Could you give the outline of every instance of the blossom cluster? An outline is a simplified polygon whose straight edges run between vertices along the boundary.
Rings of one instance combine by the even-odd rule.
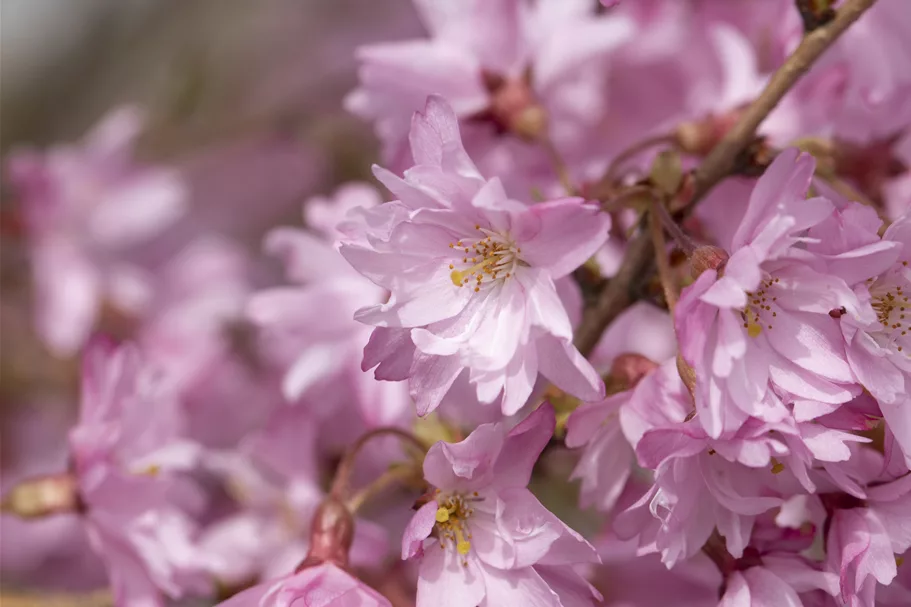
[[[699,606],[902,606],[911,600],[911,472],[911,9],[905,0],[742,0],[412,0],[425,35],[357,46],[357,85],[341,102],[380,143],[372,180],[333,183],[332,194],[307,196],[300,218],[254,230],[255,207],[276,191],[273,183],[213,217],[191,166],[142,146],[156,122],[133,105],[113,110],[78,143],[13,150],[3,161],[13,202],[9,233],[29,264],[23,294],[3,310],[28,320],[4,377],[40,385],[1,412],[12,431],[3,483],[3,573],[13,587],[124,606],[198,604],[252,607]],[[745,137],[744,124],[789,73],[814,36],[829,46]],[[728,163],[718,179],[705,181],[718,162]]]

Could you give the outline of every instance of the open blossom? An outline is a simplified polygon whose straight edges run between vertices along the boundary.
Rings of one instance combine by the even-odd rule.
[[[820,270],[800,245],[804,232],[831,216],[835,207],[826,199],[805,197],[815,167],[812,157],[791,149],[782,152],[756,184],[745,214],[733,238],[731,256],[721,268],[704,271],[693,285],[684,290],[674,314],[682,356],[697,372],[695,399],[701,423],[712,437],[719,437],[723,431],[736,429],[749,415],[774,421],[786,413],[765,397],[770,385],[798,400],[804,399],[837,404],[849,400],[860,391],[846,358],[837,320],[828,313],[839,308],[858,315],[863,304],[841,276]]]
[[[405,143],[412,111],[421,109],[428,94],[440,94],[450,102],[464,126],[467,147],[483,168],[528,185],[522,170],[536,167],[535,178],[552,173],[546,153],[519,139],[533,140],[546,133],[570,164],[582,154],[605,104],[601,90],[607,69],[606,56],[634,34],[631,19],[613,16],[595,16],[592,3],[585,0],[467,0],[459,2],[415,0],[416,7],[432,38],[368,45],[358,49],[360,85],[346,100],[346,106],[356,114],[375,121],[376,130],[385,146],[385,161],[399,167],[407,156]],[[497,137],[505,131],[520,137]]]
[[[428,501],[415,514],[405,532],[402,547],[403,558],[415,558],[420,560],[417,601],[418,607],[441,605],[456,607],[494,606],[519,603],[556,606],[587,603],[563,603],[562,592],[587,585],[573,573],[572,564],[598,561],[594,548],[541,505],[527,488],[534,463],[552,435],[555,424],[553,408],[545,404],[508,433],[502,424],[485,424],[477,427],[464,441],[457,443],[437,443],[429,451],[424,462],[424,477],[432,487]],[[586,589],[588,604],[596,594]]]
[[[911,466],[911,351],[911,324],[905,317],[911,318],[911,225],[911,214],[907,213],[894,222],[879,239],[878,232],[882,222],[871,208],[854,203],[844,208],[834,217],[810,233],[820,241],[810,248],[848,278],[855,290],[868,305],[865,309],[842,315],[840,321],[845,340],[847,359],[859,382],[877,399],[883,416],[904,455],[906,465]]]
[[[462,148],[455,114],[442,98],[430,97],[424,113],[415,116],[411,140],[416,166],[406,171],[404,181],[382,170],[377,174],[401,200],[380,206],[376,211],[397,218],[385,237],[370,237],[341,246],[341,252],[354,268],[391,293],[388,302],[359,309],[357,319],[378,327],[365,351],[365,368],[379,364],[378,379],[408,379],[420,415],[434,410],[460,373],[467,372],[481,402],[492,403],[500,396],[502,410],[509,415],[520,409],[530,395],[539,371],[564,391],[592,401],[603,396],[603,384],[595,371],[573,346],[570,322],[553,282],[571,272],[591,256],[606,239],[610,219],[595,206],[575,197],[529,205],[508,198],[498,179],[484,180]]]
[[[781,514],[775,517],[765,515],[759,519],[750,539],[750,543],[743,556],[731,564],[734,570],[727,577],[725,591],[718,606],[731,607],[746,605],[761,607],[773,607],[781,605],[801,606],[805,604],[802,595],[819,591],[825,595],[833,596],[837,594],[838,576],[830,571],[826,571],[822,564],[804,556],[811,547],[816,537],[817,528],[813,522],[801,516],[809,513],[802,510],[799,498],[794,503],[783,506],[781,513],[787,512],[795,521]]]
[[[105,300],[125,309],[137,307],[136,292],[142,290],[142,278],[125,259],[132,247],[162,231],[183,212],[186,201],[185,187],[177,174],[169,169],[136,165],[131,158],[133,144],[143,122],[138,111],[132,108],[124,108],[110,114],[88,134],[81,145],[59,146],[42,155],[34,152],[19,152],[9,160],[9,173],[20,198],[31,248],[37,300],[37,322],[40,335],[54,352],[61,355],[71,355],[85,343]]]
[[[911,549],[911,475],[905,474],[895,479],[883,474],[883,457],[875,451],[867,450],[864,457],[854,457],[843,465],[844,471],[858,483],[852,495],[835,493],[821,494],[821,499],[831,513],[827,545],[827,562],[830,570],[839,576],[839,596],[846,605],[872,607],[880,584],[889,585],[897,574],[897,565],[902,561],[896,557]]]
[[[636,406],[636,400],[642,398],[648,406],[656,403],[656,390],[661,390],[661,382],[647,382],[642,391],[635,390],[639,380],[652,373],[671,373],[671,381],[677,381],[674,365],[655,371],[660,367],[647,356],[654,356],[660,361],[672,359],[676,348],[672,323],[668,315],[648,303],[639,303],[632,306],[615,320],[607,330],[593,356],[598,361],[611,362],[610,384],[622,390],[598,402],[584,404],[573,412],[566,424],[566,445],[571,448],[584,447],[571,477],[581,479],[580,503],[584,508],[593,505],[604,511],[611,510],[624,489],[631,474],[635,443],[639,436],[624,434],[629,425],[624,425],[623,418],[628,417],[631,410],[643,411],[647,408]]]
[[[187,487],[178,485],[175,472],[194,466],[198,453],[194,446],[182,438],[182,423],[179,406],[154,371],[144,366],[137,349],[129,346],[117,347],[95,340],[86,351],[82,380],[82,399],[79,423],[70,432],[69,440],[73,472],[76,476],[79,497],[85,508],[83,516],[90,541],[105,562],[117,605],[161,605],[159,591],[175,599],[189,592],[207,593],[209,585],[193,541],[194,528],[190,520],[175,504],[194,498],[185,494]]]
[[[351,268],[337,250],[334,241],[356,229],[356,216],[380,204],[381,200],[376,190],[365,184],[348,184],[338,190],[332,199],[312,199],[304,204],[304,218],[311,231],[277,227],[268,235],[265,245],[268,251],[281,257],[286,266],[288,277],[298,285],[271,288],[258,292],[250,299],[247,309],[248,317],[262,329],[269,348],[285,370],[283,392],[288,401],[295,402],[314,390],[318,402],[313,411],[321,416],[338,415],[338,407],[325,407],[325,387],[332,385],[332,392],[351,385],[351,394],[342,399],[341,406],[352,406],[367,426],[399,423],[409,404],[404,384],[375,381],[371,374],[360,368],[361,353],[369,338],[370,328],[354,320],[354,312],[363,305],[384,300],[387,292]]]

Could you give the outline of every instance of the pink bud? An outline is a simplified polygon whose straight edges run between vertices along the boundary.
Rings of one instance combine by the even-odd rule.
[[[315,566],[328,562],[343,568],[347,566],[348,558],[348,553],[352,543],[354,534],[354,519],[347,507],[343,502],[333,497],[329,497],[318,507],[311,524],[310,548],[307,557],[296,567],[298,572],[306,568]]]
[[[616,357],[613,362],[611,367],[610,374],[611,380],[622,386],[622,389],[630,389],[636,385],[641,379],[658,367],[658,364],[642,355],[634,353],[625,353]]]

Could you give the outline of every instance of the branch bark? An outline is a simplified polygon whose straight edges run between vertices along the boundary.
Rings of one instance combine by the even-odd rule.
[[[758,127],[785,95],[813,64],[876,0],[847,0],[838,10],[834,20],[806,34],[799,45],[772,77],[766,87],[742,114],[737,122],[707,156],[693,174],[695,189],[690,205],[695,204],[718,183],[731,173],[739,156],[753,140]],[[584,355],[591,354],[605,328],[635,299],[635,293],[642,281],[651,274],[654,256],[650,237],[647,230],[637,235],[629,244],[621,267],[602,292],[593,306],[585,310],[582,321],[576,333],[575,344]]]

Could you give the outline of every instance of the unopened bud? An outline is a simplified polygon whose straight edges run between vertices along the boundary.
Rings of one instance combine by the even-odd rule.
[[[315,513],[311,524],[310,547],[307,557],[298,565],[296,571],[328,562],[332,563],[340,567],[347,566],[349,552],[354,536],[354,520],[350,511],[342,501],[330,496],[320,504]]]
[[[636,386],[641,379],[658,367],[658,364],[644,356],[634,353],[625,353],[616,357],[612,364],[609,377],[609,382],[612,390],[620,391],[630,389]]]
[[[690,264],[691,274],[693,278],[697,278],[705,271],[710,269],[717,270],[720,275],[723,271],[724,267],[729,258],[728,254],[723,248],[707,245],[697,247],[690,258]]]
[[[536,141],[546,133],[547,125],[547,114],[543,107],[539,105],[533,105],[524,109],[517,115],[514,118],[510,124],[511,131],[523,139],[530,141]]]
[[[720,115],[710,115],[700,120],[685,122],[678,126],[675,132],[675,140],[680,150],[688,154],[703,156],[707,155],[721,140],[739,119],[742,112],[742,109],[735,109]]]
[[[679,376],[687,388],[695,401],[696,372],[685,360],[679,352],[676,358],[676,364]]]
[[[79,499],[76,478],[69,474],[59,474],[24,480],[13,487],[3,499],[3,511],[24,518],[38,518],[58,514],[77,511],[79,507]]]
[[[546,133],[547,125],[547,114],[545,109],[540,105],[530,84],[529,76],[508,79],[492,74],[484,74],[484,82],[491,95],[489,115],[500,129],[514,134],[528,141],[536,141]]]
[[[652,164],[650,171],[649,179],[660,191],[668,196],[676,194],[683,178],[683,172],[681,160],[679,154],[671,150],[666,150],[659,153],[655,158]]]

